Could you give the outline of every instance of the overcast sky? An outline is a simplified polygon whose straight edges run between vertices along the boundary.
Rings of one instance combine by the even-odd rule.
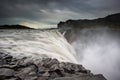
[[[91,19],[99,17],[103,17],[109,14],[117,13],[120,12],[120,0],[0,0],[0,24],[20,24],[27,25],[33,27],[37,27],[41,28],[45,27],[55,27],[60,21],[64,21],[70,19]]]

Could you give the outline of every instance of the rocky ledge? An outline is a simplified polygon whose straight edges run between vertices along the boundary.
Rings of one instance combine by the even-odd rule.
[[[37,61],[37,63],[33,61],[26,61],[27,58],[25,57],[21,59],[17,59],[12,56],[8,54],[2,53],[0,53],[0,80],[106,80],[103,75],[99,74],[95,75],[90,72],[90,70],[85,69],[82,65],[76,64],[65,62],[60,62],[56,59],[52,59],[48,58],[42,59],[41,61]]]

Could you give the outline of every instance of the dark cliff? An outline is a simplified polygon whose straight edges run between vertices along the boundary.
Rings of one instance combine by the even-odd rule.
[[[109,15],[103,18],[94,19],[92,20],[85,19],[81,20],[83,19],[77,20],[68,20],[65,22],[60,22],[58,25],[58,27],[61,33],[64,33],[62,32],[67,31],[65,35],[65,36],[69,42],[72,42],[72,39],[75,39],[76,35],[77,34],[78,34],[80,30],[85,29],[89,29],[104,28],[108,28],[112,30],[120,30],[120,13],[115,14]]]

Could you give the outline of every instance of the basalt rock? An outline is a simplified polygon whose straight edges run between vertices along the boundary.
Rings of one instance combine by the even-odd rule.
[[[103,18],[93,19],[92,20],[86,19],[72,20],[68,20],[65,22],[60,22],[58,25],[58,27],[61,33],[64,34],[64,35],[66,38],[70,43],[74,41],[74,39],[75,41],[77,37],[80,33],[79,34],[80,30],[85,29],[96,29],[101,28],[113,30],[120,30],[120,13],[115,14],[109,15]]]
[[[65,62],[59,62],[57,59],[45,58],[40,61],[38,62],[40,63],[35,63],[34,61],[26,62],[25,63],[25,59],[26,59],[28,58],[17,59],[8,54],[2,53],[0,53],[0,80],[106,80],[103,75],[99,74],[100,75],[95,75],[90,72],[90,70],[85,69],[82,65],[78,64],[76,64]]]

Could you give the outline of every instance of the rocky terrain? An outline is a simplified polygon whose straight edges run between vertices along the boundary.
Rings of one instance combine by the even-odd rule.
[[[34,28],[26,27],[28,26],[18,25],[0,25],[0,29],[32,29]]]
[[[52,59],[48,58],[43,59],[40,61],[34,62],[36,61],[27,61],[27,58],[25,57],[21,59],[17,59],[12,56],[11,55],[0,52],[0,80],[106,80],[103,75],[99,74],[95,75],[90,72],[90,70],[85,69],[82,65],[76,64],[65,62],[60,62],[56,59]]]
[[[94,29],[101,28],[105,28],[113,30],[120,30],[120,13],[115,14],[109,15],[103,18],[94,19],[92,20],[85,19],[81,20],[83,19],[77,20],[68,20],[65,22],[60,22],[58,25],[58,27],[61,33],[63,33],[65,30],[66,32],[65,36],[68,41],[71,42],[74,40],[72,39],[76,39],[77,35],[78,35],[80,30],[85,29]]]

